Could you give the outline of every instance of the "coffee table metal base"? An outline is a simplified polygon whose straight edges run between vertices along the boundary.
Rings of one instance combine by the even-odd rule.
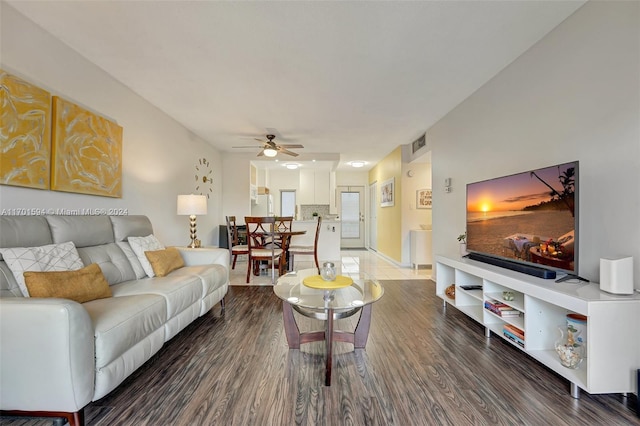
[[[326,344],[326,353],[325,386],[331,386],[332,354],[333,341],[350,343],[354,345],[354,349],[366,347],[371,321],[371,316],[372,304],[367,304],[361,308],[357,308],[346,312],[335,313],[333,309],[327,309],[323,312],[307,311],[301,308],[296,307],[296,311],[307,317],[312,317],[326,320],[325,331],[317,331],[300,333],[299,328],[294,317],[292,305],[283,300],[283,315],[285,332],[287,339],[288,345],[290,349],[299,349],[301,344],[325,340]],[[360,317],[354,332],[347,332],[334,329],[334,320],[347,317],[356,313],[357,311],[361,311]]]

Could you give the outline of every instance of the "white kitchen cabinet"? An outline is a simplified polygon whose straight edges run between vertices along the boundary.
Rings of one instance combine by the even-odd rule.
[[[326,205],[330,204],[330,171],[315,170],[314,173],[314,191],[315,197],[314,204]]]
[[[297,200],[299,204],[306,205],[317,204],[330,205],[330,171],[302,169],[300,169],[299,192],[297,195]]]

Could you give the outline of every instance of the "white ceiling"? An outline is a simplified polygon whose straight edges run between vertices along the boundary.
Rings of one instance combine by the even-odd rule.
[[[9,4],[218,149],[255,156],[259,144],[253,139],[274,131],[279,142],[304,144],[298,161],[331,154],[340,159],[340,170],[351,160],[366,160],[370,167],[398,146],[412,141],[581,6],[583,1],[508,1],[316,2],[122,1],[9,1]],[[257,144],[255,150],[231,148],[232,146]]]

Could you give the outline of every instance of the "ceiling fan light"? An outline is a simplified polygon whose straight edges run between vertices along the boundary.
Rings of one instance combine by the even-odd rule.
[[[272,148],[265,148],[263,151],[264,155],[268,157],[275,157],[277,154],[277,150],[276,150]]]
[[[349,164],[353,167],[356,168],[360,168],[364,166],[365,164],[365,162],[363,161],[353,161]]]

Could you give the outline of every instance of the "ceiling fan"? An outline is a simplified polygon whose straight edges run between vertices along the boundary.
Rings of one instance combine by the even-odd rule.
[[[304,148],[304,146],[300,144],[276,144],[273,140],[277,137],[272,134],[266,135],[267,141],[260,139],[256,138],[256,140],[262,143],[262,149],[257,156],[261,156],[274,157],[279,153],[281,153],[296,157],[300,154],[289,150],[289,148],[293,149],[298,148]],[[236,146],[232,148],[253,148],[256,146]]]

